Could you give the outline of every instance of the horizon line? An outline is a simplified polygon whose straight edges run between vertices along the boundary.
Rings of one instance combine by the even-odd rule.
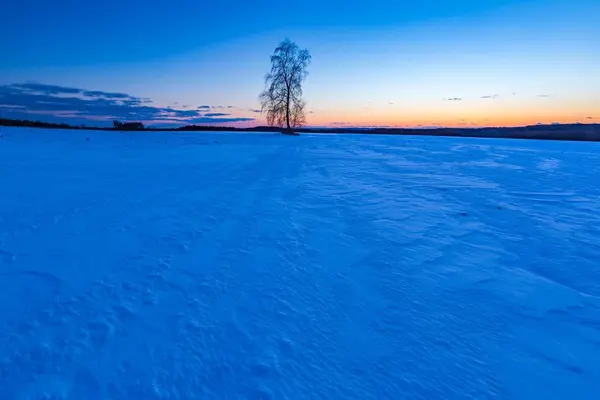
[[[553,122],[549,123],[543,123],[520,125],[510,125],[500,126],[496,125],[474,126],[464,125],[466,126],[437,126],[433,125],[429,126],[401,126],[379,125],[336,125],[332,126],[324,125],[306,125],[293,128],[296,130],[304,130],[317,129],[343,131],[344,130],[430,130],[453,129],[465,130],[488,129],[512,129],[538,127],[579,126],[596,126],[600,124],[595,122],[578,122],[568,123]],[[241,127],[222,125],[196,124],[189,124],[177,126],[153,126],[152,122],[142,121],[123,121],[128,123],[143,122],[145,130],[167,131],[184,130],[184,128],[208,128],[227,130],[256,130],[262,128],[270,130],[283,130],[284,127],[264,125],[257,125]],[[34,124],[60,127],[60,126],[72,129],[115,130],[113,126],[105,126],[77,124],[73,124],[66,122],[46,122],[41,120],[4,118],[0,117],[0,126],[13,127],[27,127],[27,124]],[[12,125],[5,122],[21,122],[24,124],[16,125]]]

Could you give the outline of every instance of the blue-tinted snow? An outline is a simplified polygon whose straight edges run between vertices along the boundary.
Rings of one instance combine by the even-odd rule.
[[[600,399],[600,145],[592,143],[386,136],[332,135],[289,137],[270,134],[132,133],[4,129],[0,142],[0,399]]]

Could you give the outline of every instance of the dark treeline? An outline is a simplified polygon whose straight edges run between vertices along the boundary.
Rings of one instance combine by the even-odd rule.
[[[247,128],[240,128],[220,126],[200,125],[188,125],[179,127],[167,128],[166,127],[160,128],[146,126],[141,122],[123,122],[115,120],[112,127],[103,127],[80,125],[72,125],[65,123],[53,123],[29,120],[11,119],[0,118],[0,126],[21,127],[44,128],[53,129],[98,130],[115,131],[113,130],[124,131],[249,131],[272,132],[281,132],[283,129],[276,127],[262,126]]]
[[[145,125],[141,122],[123,122],[116,120],[114,121],[113,122],[113,129],[115,130],[119,130],[136,131],[145,130]]]
[[[0,126],[25,127],[42,128],[65,129],[101,129],[99,128],[80,126],[75,126],[64,123],[52,123],[37,121],[26,120],[10,119],[6,119],[0,118]]]
[[[375,134],[429,136],[500,138],[562,140],[587,141],[600,141],[600,124],[554,124],[552,125],[536,125],[520,127],[460,128],[425,128],[421,129],[411,128],[298,128],[294,130],[299,133],[333,133],[356,134]],[[64,129],[75,129],[119,131],[225,131],[248,132],[282,132],[282,128],[266,126],[261,126],[246,128],[238,128],[219,126],[192,125],[170,128],[158,128],[146,127],[140,122],[126,122],[114,121],[113,127],[98,127],[69,125],[65,123],[51,123],[26,120],[0,119],[0,126]]]

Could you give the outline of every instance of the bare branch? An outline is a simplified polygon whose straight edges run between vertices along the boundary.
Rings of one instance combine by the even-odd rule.
[[[276,48],[271,58],[271,70],[265,77],[265,90],[260,94],[261,110],[265,114],[268,125],[285,127],[289,129],[303,125],[306,121],[305,114],[305,103],[301,98],[303,93],[302,84],[308,74],[307,68],[311,60],[308,50],[300,50],[296,44],[286,39]]]

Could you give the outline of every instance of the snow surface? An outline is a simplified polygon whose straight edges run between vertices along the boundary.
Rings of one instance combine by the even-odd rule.
[[[0,399],[598,399],[600,392],[600,144],[593,143],[425,137],[334,135],[290,137],[273,134],[55,131],[2,128],[0,135]]]

